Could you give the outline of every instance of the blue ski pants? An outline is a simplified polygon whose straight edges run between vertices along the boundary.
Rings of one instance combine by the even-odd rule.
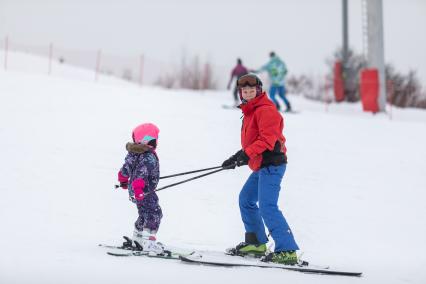
[[[276,93],[278,92],[278,96],[282,99],[285,104],[287,109],[289,109],[291,108],[290,103],[287,98],[286,95],[286,90],[284,85],[271,85],[269,92],[269,96],[275,105],[279,106],[279,104],[276,97]]]
[[[275,252],[294,250],[299,249],[297,244],[287,222],[282,213],[279,209],[277,204],[282,181],[286,168],[286,164],[276,166],[270,166],[262,168],[258,171],[253,172],[249,177],[242,189],[239,196],[239,204],[242,219],[247,233],[251,232],[256,234],[257,238],[260,243],[267,243],[268,239],[266,234],[264,224],[267,227],[275,243]]]

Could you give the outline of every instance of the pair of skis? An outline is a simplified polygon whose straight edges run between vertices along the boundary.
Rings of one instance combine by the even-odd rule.
[[[166,249],[160,254],[153,254],[143,250],[143,248],[137,241],[133,242],[128,236],[123,236],[125,242],[120,246],[101,244],[99,246],[110,250],[106,254],[119,257],[138,256],[145,256],[154,258],[173,259],[179,259],[180,254],[189,254],[193,251],[187,251],[175,252],[176,249],[170,248],[172,249]]]
[[[151,254],[143,250],[143,248],[136,242],[133,246],[130,238],[124,237],[127,241],[121,246],[115,246],[100,244],[99,246],[110,249],[107,254],[112,256],[121,257],[143,256],[147,257],[168,259],[175,260],[180,260],[185,263],[205,265],[211,265],[227,267],[251,267],[272,268],[309,273],[333,275],[348,276],[361,276],[363,272],[356,272],[332,269],[327,266],[321,266],[310,264],[304,260],[295,265],[286,265],[269,262],[263,262],[258,258],[246,256],[237,256],[231,255],[221,252],[204,251],[188,250],[176,248],[166,248],[162,254]]]

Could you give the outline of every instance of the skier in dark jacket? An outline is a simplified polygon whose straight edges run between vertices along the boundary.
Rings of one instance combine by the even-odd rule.
[[[283,119],[274,104],[262,90],[262,83],[256,75],[248,74],[239,78],[237,84],[242,102],[241,106],[244,116],[241,132],[241,139],[242,149],[222,163],[223,168],[233,168],[237,166],[248,165],[253,172],[249,177],[242,189],[239,196],[239,206],[246,233],[246,241],[227,251],[232,254],[243,255],[248,254],[265,255],[268,238],[265,232],[264,223],[268,229],[275,243],[275,252],[264,256],[262,260],[292,265],[297,263],[297,256],[296,252],[299,248],[296,243],[292,232],[277,204],[281,186],[281,182],[285,172],[287,163],[285,140],[282,132],[284,125]]]
[[[242,64],[242,61],[239,57],[237,60],[237,64],[233,69],[231,73],[230,79],[228,83],[227,88],[229,90],[231,86],[231,84],[234,78],[236,78],[236,81],[242,76],[248,73],[248,69]],[[238,88],[236,83],[233,92],[233,94],[235,106],[238,106],[240,103],[239,104]]]

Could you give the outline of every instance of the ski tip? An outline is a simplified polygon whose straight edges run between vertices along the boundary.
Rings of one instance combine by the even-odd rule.
[[[121,254],[117,253],[107,252],[108,255],[122,257],[126,257],[130,255],[127,254]]]
[[[311,267],[311,265],[302,266],[298,266],[280,265],[274,264],[268,265],[268,263],[257,263],[237,262],[219,261],[215,260],[203,259],[201,255],[200,258],[196,258],[192,255],[184,256],[180,255],[179,259],[185,262],[192,263],[196,263],[200,264],[222,266],[226,267],[239,266],[252,267],[271,268],[282,269],[301,272],[306,273],[340,276],[353,276],[358,277],[362,276],[362,272],[345,271],[339,270],[334,270],[326,268],[319,268]]]

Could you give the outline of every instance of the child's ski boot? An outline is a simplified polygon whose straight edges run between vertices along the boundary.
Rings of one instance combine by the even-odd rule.
[[[143,229],[143,231],[142,232],[135,229],[133,235],[133,240],[135,243],[137,247],[142,247],[142,250],[147,253],[151,255],[159,255],[164,253],[164,247],[162,243],[156,241],[156,237],[155,236],[156,232],[148,229]]]

